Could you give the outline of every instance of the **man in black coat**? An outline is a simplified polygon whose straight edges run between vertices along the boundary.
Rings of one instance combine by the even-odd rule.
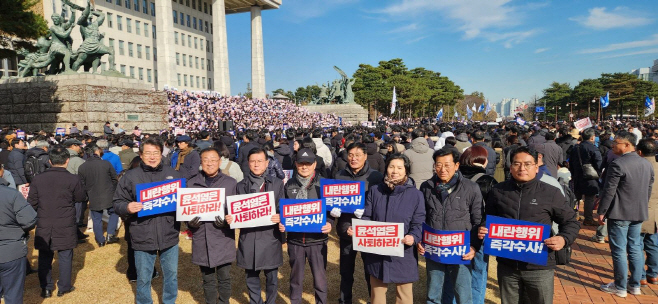
[[[25,175],[24,168],[26,147],[25,143],[22,139],[16,138],[11,141],[12,150],[9,154],[8,161],[6,168],[12,175],[17,186],[28,183]]]
[[[175,212],[171,212],[142,217],[137,217],[137,212],[141,211],[145,205],[137,201],[136,185],[141,184],[182,178],[180,174],[171,167],[162,164],[162,143],[150,137],[141,143],[139,153],[142,160],[139,167],[127,171],[120,180],[113,198],[113,203],[115,211],[118,215],[126,218],[130,225],[132,245],[135,251],[135,264],[137,272],[136,303],[152,303],[151,290],[151,282],[153,274],[153,266],[158,255],[163,272],[163,294],[161,298],[163,303],[174,303],[177,297],[178,288],[177,279],[180,223],[175,220]]]
[[[572,148],[569,160],[569,166],[574,182],[574,191],[578,199],[584,196],[584,218],[583,225],[588,226],[599,226],[593,217],[593,209],[595,202],[596,196],[599,192],[599,184],[598,179],[586,178],[584,172],[584,166],[589,163],[600,177],[602,170],[602,157],[599,150],[595,145],[595,131],[592,127],[582,131],[582,142]]]
[[[48,151],[50,147],[49,143],[44,140],[39,140],[35,142],[34,147],[27,150],[26,153],[26,162],[32,158],[36,158],[37,160],[38,168],[33,168],[34,172],[33,171],[34,175],[44,172],[47,169],[51,167],[48,156]],[[33,176],[25,175],[29,182]]]
[[[34,177],[29,189],[28,201],[37,212],[38,218],[35,236],[35,249],[39,250],[38,271],[40,285],[42,289],[41,296],[45,298],[51,297],[54,286],[52,276],[52,263],[54,256],[54,251],[58,252],[59,275],[58,286],[58,297],[70,292],[75,289],[71,284],[73,250],[78,243],[75,207],[75,202],[86,200],[86,194],[82,186],[79,176],[69,173],[66,168],[69,162],[70,155],[67,149],[59,145],[52,148],[49,153],[49,157],[52,167],[46,171]]]
[[[118,182],[117,177],[111,163],[102,159],[103,154],[103,150],[94,144],[85,148],[85,154],[89,156],[86,162],[79,166],[78,173],[89,198],[89,205],[90,213],[93,223],[93,229],[96,241],[99,247],[104,247],[106,243],[110,244],[119,242],[116,234],[118,223],[118,215],[114,212],[113,203],[113,196]],[[107,238],[104,236],[102,216],[104,211],[107,211],[109,218],[107,228]]]
[[[256,132],[252,131],[247,131],[243,137],[243,143],[239,146],[238,153],[238,157],[236,163],[239,164],[242,170],[245,177],[249,174],[250,170],[249,165],[249,161],[248,156],[251,149],[258,147],[257,141],[258,137]]]

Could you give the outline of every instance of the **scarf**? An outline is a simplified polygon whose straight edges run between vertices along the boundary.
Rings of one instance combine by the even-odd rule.
[[[298,199],[304,199],[308,198],[308,189],[310,188],[312,180],[313,180],[315,176],[315,172],[314,174],[308,177],[309,178],[304,178],[297,174],[296,173],[296,178],[299,182],[301,185],[296,197]]]
[[[458,173],[455,173],[451,179],[446,183],[442,183],[438,181],[435,186],[436,191],[440,194],[440,199],[442,203],[452,191],[452,190],[456,185],[458,181]]]
[[[265,182],[264,173],[260,176],[255,175],[254,173],[250,171],[249,175],[247,177],[249,180],[251,184],[250,189],[250,193],[259,193],[261,188],[261,187]]]
[[[392,191],[397,186],[402,185],[406,183],[408,178],[407,177],[406,175],[403,177],[397,180],[391,180],[388,175],[386,175],[384,181],[384,182]]]
[[[179,170],[181,165],[184,163],[184,159],[186,155],[190,154],[193,150],[193,148],[192,147],[188,147],[188,148],[181,150],[178,155],[178,159],[176,165],[175,170]]]

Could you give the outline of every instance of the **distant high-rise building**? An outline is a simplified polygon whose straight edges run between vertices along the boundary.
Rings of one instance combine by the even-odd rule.
[[[519,98],[504,98],[500,103],[496,104],[496,112],[498,113],[499,117],[512,117],[517,111],[516,112],[517,108],[521,104],[518,99]]]
[[[637,76],[640,79],[653,82],[658,83],[658,59],[657,59],[653,61],[653,66],[651,67],[640,68],[632,70],[630,73]]]

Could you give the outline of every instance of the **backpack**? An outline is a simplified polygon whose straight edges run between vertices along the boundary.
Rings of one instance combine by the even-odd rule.
[[[39,158],[35,156],[31,155],[27,159],[24,165],[24,171],[26,179],[28,183],[31,183],[33,178],[38,174],[42,172],[42,167]]]

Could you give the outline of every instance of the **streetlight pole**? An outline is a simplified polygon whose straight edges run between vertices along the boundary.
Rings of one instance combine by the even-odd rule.
[[[570,121],[573,121],[573,105],[577,105],[577,103],[575,103],[571,102],[573,103],[568,103],[565,105],[570,106]]]
[[[558,120],[558,110],[562,108],[559,106],[555,106],[555,122],[559,121]]]

